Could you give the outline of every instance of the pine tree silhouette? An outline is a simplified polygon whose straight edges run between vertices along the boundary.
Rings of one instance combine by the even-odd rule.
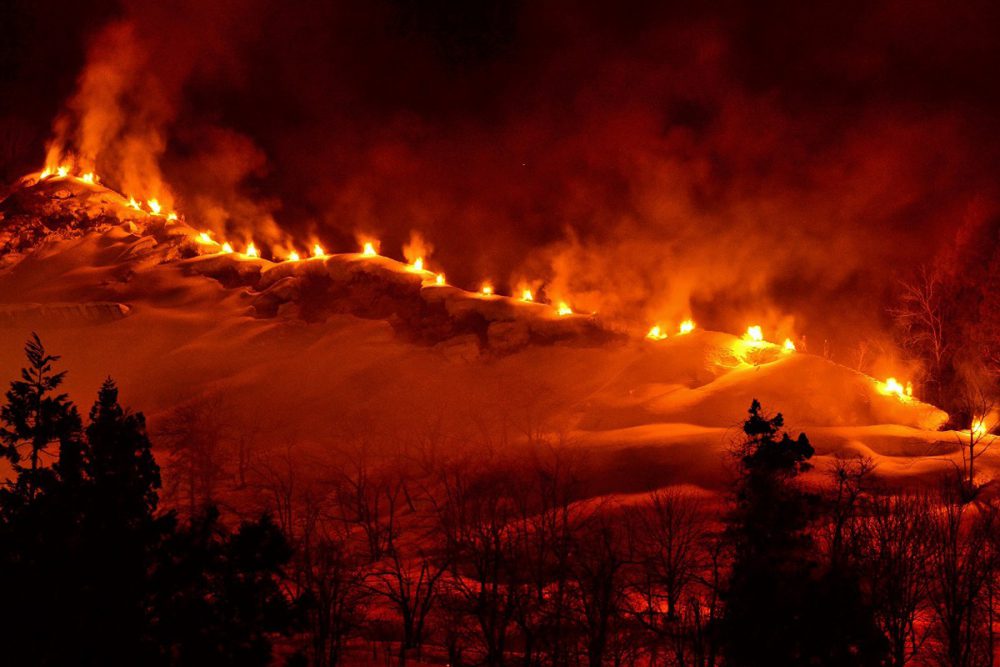
[[[869,608],[864,603],[856,581],[843,572],[822,571],[819,554],[808,528],[818,512],[818,497],[801,489],[795,482],[796,475],[809,469],[814,450],[804,433],[793,439],[785,430],[781,413],[768,418],[755,398],[743,427],[744,437],[736,449],[740,477],[736,487],[735,507],[728,519],[727,535],[733,548],[733,561],[722,628],[722,644],[727,664],[741,667],[811,665],[879,665],[886,649]]]

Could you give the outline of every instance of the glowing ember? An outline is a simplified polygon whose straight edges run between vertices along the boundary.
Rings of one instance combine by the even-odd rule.
[[[372,242],[365,242],[363,248],[363,255],[370,256],[374,256],[378,254]]]
[[[786,338],[783,344],[783,350],[786,352],[792,352],[796,351],[796,347],[794,343],[790,338]]]
[[[167,220],[170,221],[174,221],[178,220],[178,215],[176,212],[172,212],[167,215]]]
[[[438,285],[445,285],[445,275],[442,273],[438,273],[435,278],[435,284]]]
[[[561,316],[565,316],[572,315],[573,311],[571,307],[565,302],[559,302],[557,309],[557,313]]]
[[[763,342],[763,335],[761,327],[758,325],[751,325],[747,330],[743,337],[745,341],[756,343]]]
[[[414,261],[412,265],[410,265],[409,269],[416,272],[424,271],[424,261],[422,257],[417,257]]]
[[[230,243],[227,242],[223,244],[221,248],[221,252],[225,254],[229,254],[234,252],[233,248]]]
[[[259,252],[256,247],[254,243],[251,241],[248,246],[244,254],[248,257],[255,258],[259,257]]]
[[[138,201],[131,197],[129,199],[128,206],[136,210],[141,210],[141,206]]]
[[[94,184],[96,181],[96,177],[93,172],[89,172],[84,174],[80,178],[80,180],[86,183],[90,184]]]
[[[534,301],[534,297],[530,289],[523,289],[521,296],[521,300],[526,302],[530,302]]]
[[[69,168],[65,166],[61,166],[57,168],[57,175],[62,178],[66,177],[67,176],[69,172]]]
[[[695,322],[689,319],[682,322],[679,327],[679,334],[681,335],[689,333],[696,328]]]
[[[213,240],[208,232],[201,232],[198,238],[200,243],[207,244],[217,244],[217,242]]]
[[[147,205],[151,212],[155,215],[159,215],[161,212],[161,206],[157,199],[151,199],[147,201]]]
[[[300,257],[298,253],[294,251],[293,251],[288,255],[287,260],[290,261],[299,261]]]
[[[325,253],[322,247],[318,243],[313,245],[312,252],[312,256],[316,258],[320,258],[324,257]]]
[[[494,289],[492,285],[488,283],[484,283],[481,287],[480,292],[482,295],[487,296],[493,295]]]
[[[667,338],[667,334],[660,329],[662,328],[658,325],[654,325],[649,331],[646,335],[647,338],[653,340],[661,340]]]
[[[971,434],[977,439],[987,435],[989,430],[985,423],[985,419],[982,417],[978,417],[973,419],[970,429]]]

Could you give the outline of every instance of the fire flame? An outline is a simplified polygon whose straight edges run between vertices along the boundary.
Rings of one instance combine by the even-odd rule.
[[[493,295],[494,291],[493,286],[489,283],[484,283],[481,287],[480,292],[482,295],[487,296]]]
[[[248,246],[244,254],[248,257],[255,258],[259,258],[259,252],[256,247],[254,243],[251,241]]]
[[[369,256],[374,256],[378,254],[374,246],[373,242],[364,242],[363,251],[362,255]]]
[[[886,395],[894,395],[901,399],[908,395],[904,386],[894,377],[888,377],[885,382],[879,384],[879,388],[880,392]]]
[[[667,338],[667,334],[662,331],[660,325],[654,325],[649,331],[646,335],[647,338],[653,340],[661,340]]]
[[[694,320],[689,319],[682,322],[679,327],[679,334],[681,335],[689,333],[694,330],[696,327]]]
[[[167,215],[167,220],[170,221],[174,221],[178,220],[178,215],[176,212],[172,212]]]
[[[198,238],[200,243],[207,244],[213,244],[217,245],[218,243],[212,239],[208,232],[201,232]]]
[[[794,343],[790,338],[786,338],[783,344],[783,350],[786,352],[792,352],[796,351],[796,347]]]
[[[299,261],[300,257],[298,253],[294,251],[291,251],[287,258],[288,261]]]
[[[521,296],[521,300],[526,302],[530,302],[534,301],[534,297],[530,289],[523,289]]]
[[[223,244],[221,248],[221,252],[225,254],[229,254],[234,252],[233,248],[230,243],[227,242]]]
[[[94,184],[96,181],[96,177],[93,172],[89,172],[84,174],[80,178],[80,180],[86,183],[90,184]]]
[[[136,210],[141,210],[141,206],[137,200],[136,200],[132,197],[129,198],[128,206]]]
[[[417,257],[409,267],[410,270],[416,272],[420,272],[424,270],[424,261],[422,257]]]
[[[59,166],[57,169],[57,174],[61,179],[67,176],[69,172],[69,168],[65,166]]]
[[[985,423],[985,417],[978,417],[973,419],[970,429],[971,434],[976,438],[979,439],[988,434],[989,430]]]
[[[52,170],[46,167],[42,171],[39,176],[39,181],[44,180],[48,178],[52,175]]]
[[[158,216],[161,212],[161,205],[156,198],[147,200],[147,205],[152,213],[153,214]]]
[[[762,330],[759,325],[752,325],[747,328],[747,330],[744,336],[744,340],[754,343],[759,343],[764,341]]]
[[[445,275],[442,273],[438,273],[435,278],[435,284],[440,286],[441,285],[445,285]]]
[[[565,316],[572,315],[573,311],[571,307],[565,302],[559,302],[557,309],[558,316]]]
[[[320,258],[324,257],[325,253],[323,249],[317,242],[313,247],[312,252],[312,256],[315,258]]]

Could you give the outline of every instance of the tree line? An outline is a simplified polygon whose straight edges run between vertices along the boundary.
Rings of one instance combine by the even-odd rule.
[[[432,452],[387,460],[361,454],[345,457],[318,480],[302,480],[294,466],[273,466],[255,482],[266,492],[268,513],[243,519],[192,501],[185,516],[159,506],[160,475],[141,414],[122,409],[114,382],[105,381],[85,423],[59,387],[63,378],[36,336],[27,344],[28,366],[10,387],[0,417],[0,443],[15,472],[0,492],[0,636],[12,664],[314,665],[318,667],[353,664],[754,666],[759,665],[993,665],[1000,543],[997,503],[948,476],[916,493],[884,487],[867,459],[838,460],[829,470],[812,470],[813,447],[805,434],[794,435],[754,400],[728,456],[731,485],[727,497],[669,488],[630,496],[592,497],[571,453],[557,448],[486,454]]]

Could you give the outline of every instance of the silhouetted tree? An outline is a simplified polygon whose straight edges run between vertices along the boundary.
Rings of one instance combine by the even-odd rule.
[[[820,570],[818,552],[808,529],[816,515],[819,498],[802,490],[795,482],[796,475],[810,468],[809,460],[815,452],[804,433],[793,439],[784,429],[782,416],[767,417],[754,399],[743,427],[744,436],[734,449],[739,471],[734,509],[728,519],[728,533],[733,545],[734,560],[726,598],[722,643],[727,664],[743,666],[824,665],[878,665],[883,657],[882,637],[874,623],[870,609],[862,602],[859,584],[852,572],[840,568]]]

